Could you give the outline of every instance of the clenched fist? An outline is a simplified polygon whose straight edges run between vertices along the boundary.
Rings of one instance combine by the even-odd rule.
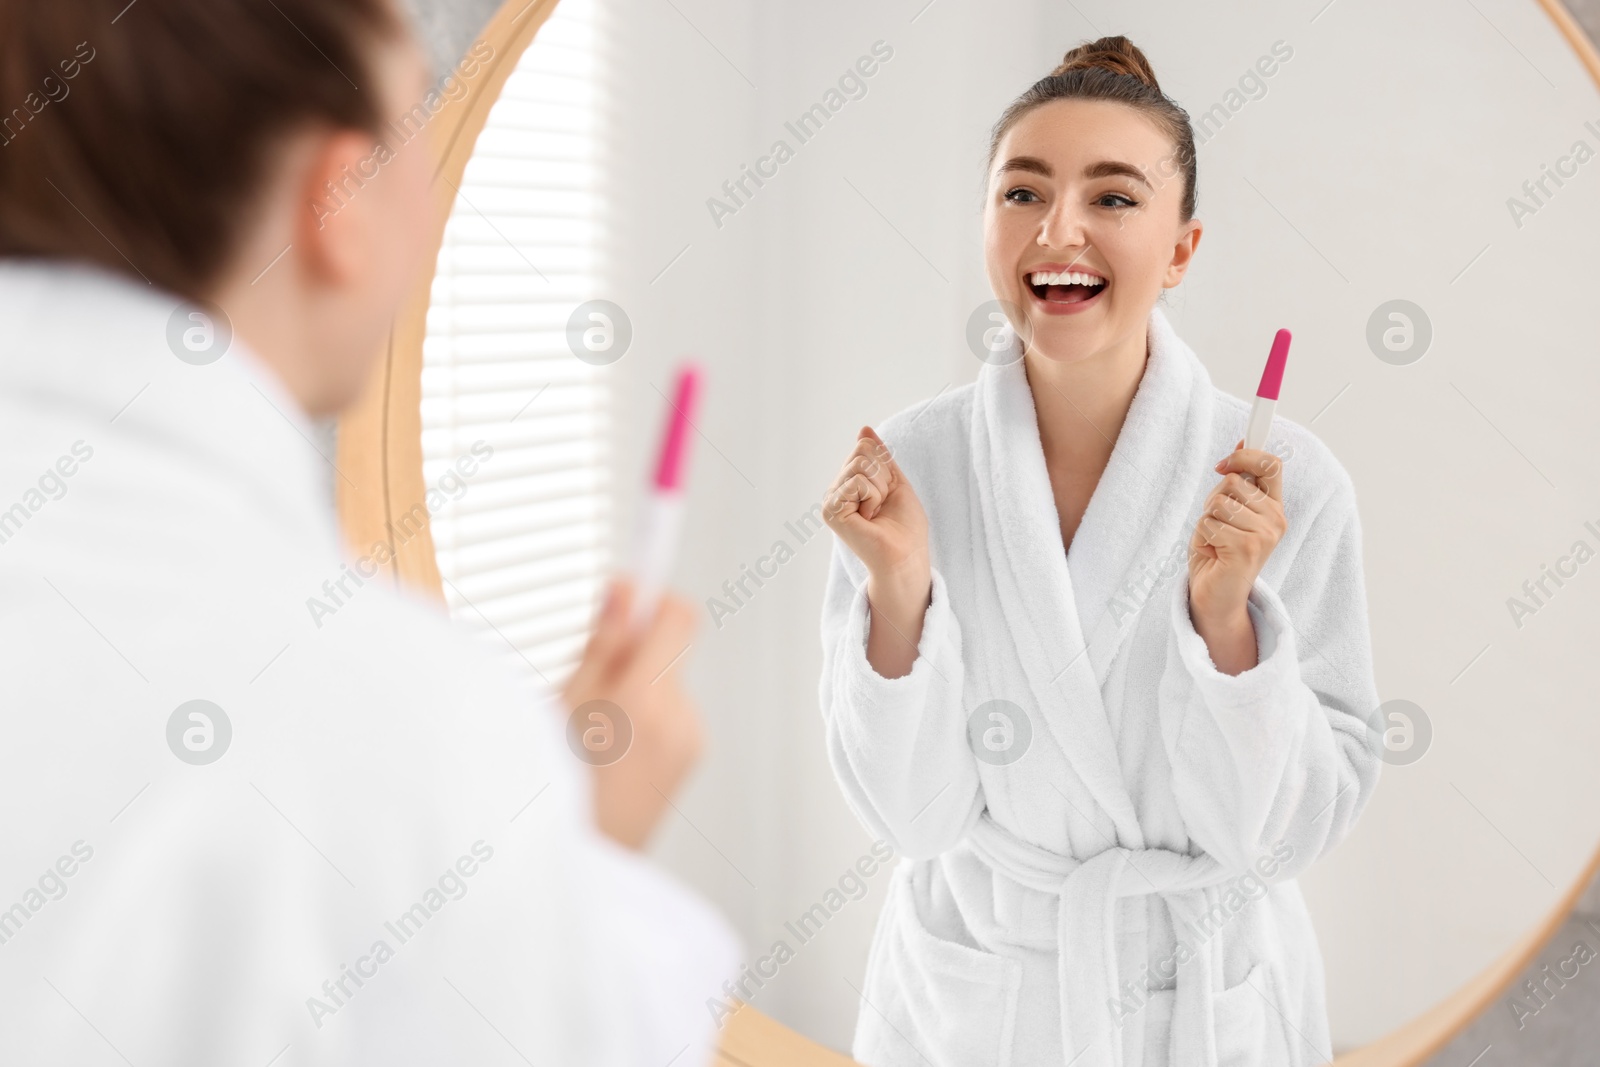
[[[823,499],[823,519],[868,569],[867,597],[872,612],[866,657],[878,674],[891,678],[908,674],[916,657],[916,650],[931,592],[931,568],[928,543],[928,519],[917,496],[882,439],[869,427],[862,427],[854,449]]]

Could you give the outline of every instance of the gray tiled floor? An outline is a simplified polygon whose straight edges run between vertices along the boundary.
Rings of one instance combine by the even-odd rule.
[[[1600,913],[1592,910],[1575,914],[1534,961],[1534,965],[1478,1019],[1426,1063],[1427,1067],[1593,1067],[1600,1062]],[[1525,980],[1543,984],[1536,997],[1522,986]],[[1523,1008],[1513,1008],[1514,996]]]

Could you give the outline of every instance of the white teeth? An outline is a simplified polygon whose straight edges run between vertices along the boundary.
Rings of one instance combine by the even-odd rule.
[[[1041,272],[1033,272],[1029,277],[1031,285],[1056,285],[1077,284],[1089,286],[1099,286],[1105,284],[1105,279],[1097,276],[1080,272]]]

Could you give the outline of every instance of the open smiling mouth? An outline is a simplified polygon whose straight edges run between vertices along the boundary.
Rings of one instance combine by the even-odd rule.
[[[1098,275],[1079,271],[1067,271],[1059,272],[1035,271],[1026,276],[1034,297],[1046,306],[1046,310],[1062,312],[1082,310],[1084,306],[1094,302],[1105,292],[1109,285],[1106,279]]]

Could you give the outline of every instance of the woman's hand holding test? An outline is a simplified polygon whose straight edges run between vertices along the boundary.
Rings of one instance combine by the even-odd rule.
[[[1214,468],[1224,477],[1206,501],[1189,546],[1189,611],[1196,631],[1205,641],[1213,662],[1221,673],[1236,675],[1257,665],[1257,638],[1246,605],[1249,590],[1287,528],[1282,492],[1282,460],[1268,451],[1243,448],[1243,441]]]
[[[671,592],[663,594],[643,631],[635,630],[630,617],[636,590],[632,581],[620,575],[613,580],[580,663],[567,682],[562,693],[568,714],[594,700],[610,701],[628,719],[632,737],[622,757],[593,767],[595,825],[603,832],[626,847],[643,849],[671,800],[701,754],[704,736],[698,711],[681,686],[680,669],[698,621],[696,606]]]
[[[871,427],[862,427],[854,449],[823,499],[823,520],[868,568],[867,597],[871,612],[867,653],[868,662],[882,677],[893,678],[908,674],[915,661],[924,615],[931,597],[931,568],[928,545],[928,521],[919,499],[883,441]]]

